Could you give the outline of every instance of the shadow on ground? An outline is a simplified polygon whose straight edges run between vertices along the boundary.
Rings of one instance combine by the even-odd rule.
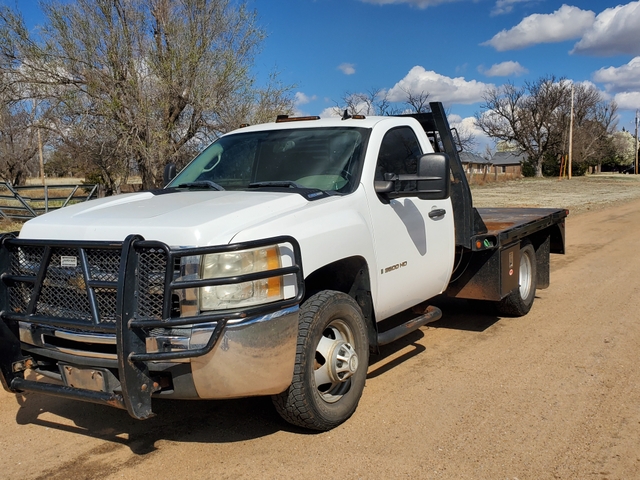
[[[494,306],[489,302],[456,299],[440,296],[429,302],[443,311],[442,319],[427,324],[429,328],[436,328],[451,329],[475,332],[483,332],[493,325],[500,319],[496,314]],[[421,329],[405,336],[390,344],[381,346],[378,352],[370,356],[370,368],[367,378],[371,379],[380,376],[426,350],[418,341],[428,334],[428,330]],[[404,350],[404,352],[391,360],[386,361],[389,357],[393,357]]]

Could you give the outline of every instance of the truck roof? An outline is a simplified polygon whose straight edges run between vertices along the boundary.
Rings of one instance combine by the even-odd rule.
[[[232,134],[257,131],[302,128],[335,127],[349,127],[372,128],[377,124],[384,121],[397,122],[399,117],[383,116],[367,116],[358,115],[344,120],[339,117],[333,117],[323,118],[315,116],[307,117],[288,117],[280,119],[279,121],[253,125],[239,128],[227,134]],[[402,123],[407,123],[413,120],[408,120],[404,118]]]

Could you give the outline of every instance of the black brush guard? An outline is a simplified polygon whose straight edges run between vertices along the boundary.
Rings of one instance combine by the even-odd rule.
[[[147,362],[172,360],[202,356],[214,349],[228,321],[255,317],[299,304],[305,294],[300,249],[296,240],[288,235],[221,246],[173,249],[161,242],[149,241],[137,235],[131,235],[122,242],[28,240],[6,235],[0,241],[0,379],[5,390],[16,393],[29,391],[123,408],[134,418],[145,419],[152,416],[151,395],[159,389],[150,376]],[[22,352],[18,326],[20,321],[46,326],[115,334],[119,376],[122,392],[102,392],[28,380],[24,379],[24,371],[33,365],[33,359]],[[297,292],[296,297],[257,306],[186,317],[171,316],[173,292],[184,289],[239,283],[292,274],[296,276]],[[176,280],[175,269],[182,257],[244,250],[278,244],[292,245],[294,265],[266,271],[215,279]],[[177,327],[215,322],[215,328],[207,344],[202,348],[171,352],[147,353],[145,340],[148,329]],[[53,258],[59,265],[52,264]]]

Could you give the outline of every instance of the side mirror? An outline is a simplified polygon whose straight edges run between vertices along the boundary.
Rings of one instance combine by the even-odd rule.
[[[438,200],[448,198],[450,194],[450,161],[448,155],[444,153],[429,153],[419,157],[416,175],[386,173],[383,181],[374,181],[375,192],[389,199],[403,197],[417,197],[424,200]],[[403,182],[411,182],[410,188],[402,187]]]
[[[163,174],[163,183],[165,187],[176,175],[176,166],[174,163],[170,163],[166,165],[165,166]]]
[[[435,200],[448,198],[450,194],[450,160],[447,154],[443,153],[428,153],[419,158],[418,165],[418,181],[417,183],[418,197],[427,200]]]

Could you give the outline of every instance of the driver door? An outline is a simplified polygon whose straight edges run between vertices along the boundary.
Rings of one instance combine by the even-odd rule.
[[[371,209],[377,270],[371,273],[377,277],[377,291],[374,297],[377,319],[381,320],[441,293],[448,283],[452,269],[455,243],[452,205],[449,198],[442,200],[422,200],[415,196],[387,199],[382,195],[373,194],[376,198],[371,198],[369,204]],[[384,136],[380,146],[376,168],[375,180],[384,180],[384,173],[407,174],[416,174],[418,159],[425,153],[431,151],[430,146],[421,145],[413,129],[407,125],[390,129]],[[403,181],[400,188],[405,191],[416,190],[416,181]]]

